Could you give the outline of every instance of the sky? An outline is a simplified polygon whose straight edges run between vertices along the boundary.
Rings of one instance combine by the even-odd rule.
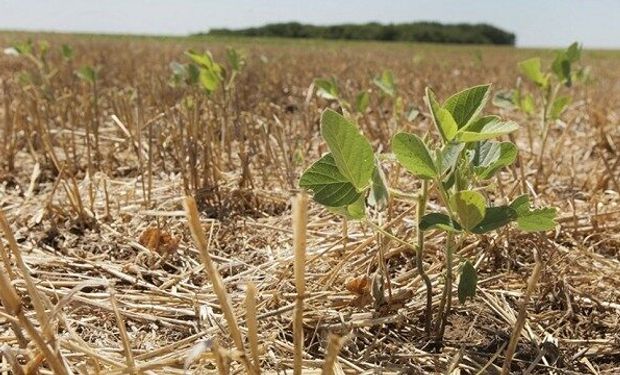
[[[344,0],[338,1],[316,0],[97,0],[0,0],[0,29],[11,30],[150,34],[163,35],[183,35],[220,27],[239,28],[263,25],[267,23],[295,21],[323,25],[342,23],[360,23],[374,21],[385,23],[424,21],[437,21],[445,23],[487,23],[515,33],[517,37],[517,45],[531,47],[559,47],[568,45],[574,41],[579,41],[587,48],[620,48],[620,0]]]

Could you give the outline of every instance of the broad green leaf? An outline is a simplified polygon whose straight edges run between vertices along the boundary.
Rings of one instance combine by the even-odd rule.
[[[556,209],[554,208],[531,209],[528,195],[522,195],[514,200],[509,206],[517,212],[517,227],[521,230],[528,232],[545,231],[554,229],[556,225],[555,219],[556,217]]]
[[[366,216],[365,211],[366,211],[365,200],[364,196],[360,194],[360,197],[354,202],[346,206],[338,207],[326,207],[329,211],[335,214],[343,216],[350,220],[361,220]]]
[[[533,95],[529,93],[527,93],[521,100],[519,104],[522,111],[527,114],[532,115],[535,111],[535,103]]]
[[[389,192],[387,186],[386,179],[383,170],[378,162],[375,162],[375,166],[372,177],[371,191],[368,199],[368,203],[372,206],[375,206],[378,210],[382,210],[386,208],[388,203],[389,197]]]
[[[200,54],[192,50],[185,51],[185,53],[192,61],[204,68],[209,68],[207,69],[212,70],[216,73],[221,73],[221,68],[214,60],[210,52],[206,52],[202,54]]]
[[[438,177],[437,169],[428,149],[422,140],[416,134],[402,133],[397,133],[392,140],[392,149],[398,161],[411,173],[423,179],[432,179]]]
[[[516,145],[510,142],[502,142],[486,141],[479,144],[474,155],[474,171],[481,179],[489,179],[500,169],[513,163],[516,159],[518,151]]]
[[[373,83],[382,90],[383,93],[391,97],[394,97],[396,93],[396,88],[393,75],[391,71],[385,70],[380,77],[374,78]]]
[[[503,122],[498,116],[486,116],[477,120],[467,127],[458,132],[456,136],[456,140],[463,142],[475,142],[498,137],[515,131],[519,129],[519,125],[512,121]]]
[[[63,57],[65,60],[69,60],[74,56],[74,52],[71,46],[67,45],[68,44],[63,44],[61,47]]]
[[[452,141],[457,133],[458,126],[451,113],[447,110],[443,108],[440,108],[437,113],[437,118],[444,132],[447,141]]]
[[[207,69],[200,69],[199,80],[203,88],[209,93],[213,92],[220,86],[221,77],[217,75],[214,71]]]
[[[553,102],[549,113],[549,117],[552,119],[556,119],[560,118],[561,115],[566,109],[570,103],[571,99],[569,96],[559,96]]]
[[[461,270],[461,274],[458,286],[458,296],[459,302],[463,304],[469,296],[471,298],[475,297],[477,282],[478,281],[476,269],[474,267],[469,261],[465,261],[463,265]]]
[[[315,84],[317,88],[317,92],[316,92],[318,96],[328,100],[339,100],[339,89],[334,79],[315,79]]]
[[[329,147],[336,165],[344,177],[355,186],[358,191],[361,191],[368,187],[374,168],[374,157],[371,145],[361,133],[356,125],[333,110],[327,109],[322,113],[321,120],[321,133]]]
[[[465,127],[471,122],[475,120],[478,115],[482,110],[488,100],[490,92],[490,85],[482,85],[469,88],[455,94],[450,97],[444,102],[443,107],[451,113],[458,126],[458,129]]]
[[[546,231],[554,229],[556,225],[555,219],[556,217],[556,208],[543,208],[541,209],[535,209],[530,211],[525,214],[520,214],[517,219],[517,224],[519,229],[527,232]]]
[[[578,42],[574,42],[567,48],[566,52],[566,56],[570,62],[576,62],[580,59],[581,55],[581,51],[582,49]]]
[[[536,57],[520,62],[518,65],[521,72],[530,80],[538,85],[543,87],[547,85],[548,78],[544,76],[541,70],[541,62],[540,58]]]
[[[565,51],[560,51],[562,52],[558,52],[551,66],[551,69],[558,79],[562,82],[564,82],[567,87],[570,87],[572,83],[571,80],[571,63],[566,56]]]
[[[438,158],[441,165],[439,169],[442,175],[455,166],[462,151],[465,147],[465,144],[463,143],[450,142],[443,146],[441,150],[440,155]]]
[[[464,191],[460,191],[454,194],[450,199],[450,205],[455,209],[462,227],[468,231],[470,231],[484,219],[486,211],[486,201],[483,195],[475,191],[470,191],[466,190]]]
[[[459,224],[451,220],[449,216],[441,213],[430,213],[423,216],[418,226],[420,230],[425,231],[431,229],[437,229],[445,231],[456,232],[460,232],[462,228]]]
[[[350,205],[356,201],[362,194],[357,192],[354,186],[342,175],[337,167],[332,155],[328,153],[316,162],[304,172],[300,179],[299,183],[300,187],[311,190],[314,194],[313,197],[315,201],[329,207],[338,207]]]
[[[441,105],[437,101],[435,94],[431,89],[427,87],[426,90],[425,100],[431,114],[432,119],[444,142],[448,142],[448,137],[451,133],[450,124],[444,124],[440,121],[439,114],[442,109]],[[446,129],[443,129],[445,125]]]
[[[508,224],[516,219],[518,214],[514,209],[508,206],[501,206],[497,207],[487,207],[483,220],[474,227],[470,232],[478,234],[483,234],[500,228]]]
[[[364,113],[368,107],[370,99],[370,97],[367,91],[362,91],[357,95],[355,104],[356,111],[360,113]]]
[[[522,195],[512,200],[514,201],[510,203],[510,207],[514,209],[517,213],[517,214],[521,214],[525,213],[530,210],[529,196],[527,195]]]
[[[92,83],[94,83],[97,77],[96,71],[90,66],[83,66],[77,70],[76,73],[79,78],[85,81]]]

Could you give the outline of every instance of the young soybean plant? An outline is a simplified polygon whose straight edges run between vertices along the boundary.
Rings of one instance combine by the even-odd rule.
[[[498,116],[484,116],[480,114],[489,97],[490,84],[470,88],[453,95],[440,104],[432,90],[427,88],[425,100],[441,141],[436,145],[411,133],[399,133],[393,137],[392,148],[397,160],[409,172],[423,180],[418,205],[418,245],[420,254],[424,245],[423,232],[434,229],[445,232],[445,251],[446,269],[444,289],[435,323],[435,333],[438,340],[442,340],[451,304],[454,254],[468,236],[476,236],[499,229],[515,221],[518,229],[525,231],[545,231],[554,228],[555,208],[531,209],[529,199],[526,195],[517,198],[508,205],[494,206],[488,202],[486,184],[500,169],[513,163],[517,155],[517,147],[512,143],[491,140],[519,129],[516,123],[503,121]],[[475,295],[477,276],[475,268],[469,260],[464,260],[459,268],[461,272],[458,288],[458,298],[461,303]],[[436,191],[444,211],[425,214],[425,205],[430,191]]]
[[[491,140],[519,129],[515,123],[502,121],[498,116],[481,116],[480,112],[488,100],[490,85],[471,87],[452,96],[440,105],[431,89],[427,89],[426,100],[440,139],[436,145],[413,134],[400,133],[393,136],[392,147],[397,160],[407,170],[421,180],[421,188],[417,195],[417,242],[415,246],[418,271],[425,283],[427,295],[425,330],[430,336],[432,317],[432,294],[431,283],[423,268],[424,231],[439,230],[446,232],[446,275],[442,298],[435,322],[435,337],[442,340],[448,314],[451,307],[453,258],[459,247],[468,236],[481,235],[515,222],[518,228],[524,231],[545,231],[554,228],[555,208],[531,209],[528,196],[518,197],[509,205],[494,206],[487,203],[485,182],[493,177],[496,172],[516,161],[517,147],[509,142],[500,142]],[[334,111],[325,110],[321,118],[321,133],[331,150],[305,171],[300,180],[300,186],[313,192],[314,200],[336,213],[351,219],[364,220],[389,237],[402,242],[366,219],[366,201],[381,207],[389,198],[381,167],[373,153],[371,145],[360,132],[356,125]],[[462,263],[458,294],[459,299],[463,304],[467,297],[474,297],[477,281],[476,269],[466,260]],[[431,191],[435,192],[444,209],[440,212],[425,213]]]
[[[518,64],[521,74],[534,85],[535,89],[533,93],[522,90],[520,85],[507,95],[498,96],[494,97],[494,103],[501,107],[518,109],[529,116],[538,115],[540,119],[540,136],[541,142],[537,160],[538,173],[537,177],[540,178],[543,165],[543,158],[548,140],[550,123],[559,120],[572,101],[569,90],[577,82],[586,82],[589,78],[589,67],[580,66],[577,70],[574,65],[580,63],[581,53],[581,48],[576,41],[565,49],[556,52],[555,57],[548,70],[543,70],[540,57],[536,57],[525,60]],[[530,151],[533,151],[533,137],[528,127],[528,134],[530,146]]]

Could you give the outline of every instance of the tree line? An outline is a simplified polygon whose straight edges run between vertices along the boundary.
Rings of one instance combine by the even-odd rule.
[[[395,24],[382,24],[374,22],[363,24],[347,24],[324,26],[319,26],[294,22],[268,24],[264,26],[241,29],[213,28],[207,33],[200,33],[195,35],[228,36],[268,37],[306,38],[325,39],[395,41],[425,42],[434,43],[474,44],[485,44],[514,45],[516,40],[515,34],[487,24],[443,24],[436,22],[422,22]]]

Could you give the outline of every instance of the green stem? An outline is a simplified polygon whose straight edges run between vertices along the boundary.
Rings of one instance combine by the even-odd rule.
[[[437,341],[442,341],[444,336],[446,323],[451,309],[452,283],[453,243],[453,233],[447,231],[446,244],[446,278],[444,288],[440,305],[438,319],[436,323],[436,327]]]
[[[418,227],[424,215],[428,198],[428,181],[424,180],[422,182],[422,191],[420,195],[418,195],[418,201],[416,209],[416,214],[417,218],[416,222],[418,226],[417,229],[416,265],[419,274],[425,284],[426,290],[425,326],[425,332],[430,336],[432,321],[432,284],[430,279],[426,273],[423,264],[424,242],[424,232]]]

